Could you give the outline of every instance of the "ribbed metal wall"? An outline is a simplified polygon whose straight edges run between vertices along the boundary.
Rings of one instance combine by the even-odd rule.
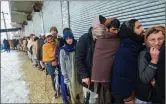
[[[72,29],[74,34],[77,39],[83,34],[87,32],[89,27],[91,26],[91,22],[94,17],[98,15],[102,15],[106,17],[114,17],[118,18],[121,22],[131,19],[138,19],[142,24],[144,28],[147,28],[153,26],[160,25],[165,26],[165,1],[70,1],[69,4],[70,19],[70,23],[71,29]]]
[[[57,34],[62,35],[62,16],[61,9],[61,5],[60,1],[44,1],[43,12],[44,26],[45,32],[49,32],[51,26],[56,26],[59,32],[59,33]]]

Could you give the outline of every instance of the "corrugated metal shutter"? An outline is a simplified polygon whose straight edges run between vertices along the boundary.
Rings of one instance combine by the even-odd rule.
[[[58,30],[59,33],[57,34],[61,35],[62,33],[62,18],[61,9],[61,5],[60,1],[44,1],[43,11],[43,15],[44,23],[45,32],[49,32],[50,27],[52,26],[56,26]]]
[[[137,19],[141,22],[145,29],[151,26],[153,26],[160,25],[165,26],[165,1],[70,1],[69,4],[70,17],[71,29],[72,29],[75,36],[78,39],[82,34],[87,32],[89,27],[90,27],[92,19],[96,16],[98,15],[102,15],[106,17],[114,17],[118,18],[121,22],[131,19]]]

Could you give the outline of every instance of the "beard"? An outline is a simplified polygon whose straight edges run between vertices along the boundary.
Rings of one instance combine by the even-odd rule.
[[[140,34],[140,35],[135,34],[137,33],[132,34],[130,38],[135,41],[141,44],[144,43],[144,32],[143,32],[141,33]]]

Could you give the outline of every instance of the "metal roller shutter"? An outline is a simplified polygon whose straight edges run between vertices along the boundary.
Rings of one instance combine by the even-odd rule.
[[[92,19],[96,16],[98,15],[102,15],[106,17],[114,17],[118,18],[121,22],[131,19],[137,19],[141,22],[145,29],[151,26],[153,26],[160,25],[165,26],[165,1],[122,1],[70,1],[69,4],[70,17],[71,29],[72,29],[75,36],[78,39],[82,34],[87,32],[89,27],[90,27]]]
[[[50,27],[52,26],[56,26],[58,30],[59,33],[57,34],[61,35],[62,33],[62,18],[61,9],[61,5],[60,1],[44,1],[44,5],[42,11],[43,12],[44,26],[45,32],[49,32]]]

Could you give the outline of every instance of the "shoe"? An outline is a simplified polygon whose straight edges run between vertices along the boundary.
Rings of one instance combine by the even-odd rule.
[[[59,97],[59,94],[57,93],[55,93],[54,97],[57,98]]]
[[[46,75],[48,75],[48,72],[46,70]]]
[[[46,68],[41,68],[41,71],[44,71],[45,69]]]

